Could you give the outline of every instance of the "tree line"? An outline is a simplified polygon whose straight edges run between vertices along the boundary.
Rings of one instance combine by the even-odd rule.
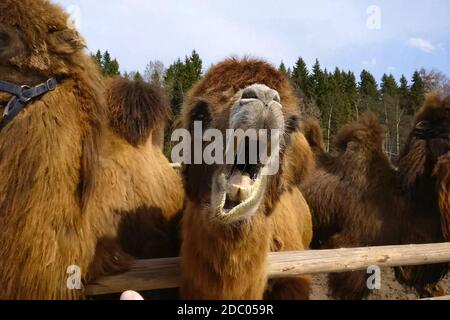
[[[394,158],[398,157],[402,147],[406,140],[413,124],[415,114],[421,106],[426,92],[434,91],[449,92],[450,88],[450,79],[441,72],[434,70],[428,71],[424,69],[415,71],[410,80],[404,75],[398,80],[391,74],[384,74],[379,83],[368,70],[363,70],[357,79],[356,75],[351,71],[347,71],[336,68],[333,72],[321,67],[318,59],[310,70],[304,60],[300,57],[292,67],[287,67],[282,61],[278,69],[291,81],[297,96],[301,99],[302,113],[308,116],[314,116],[319,120],[324,131],[325,142],[329,151],[334,137],[341,127],[351,121],[357,119],[363,112],[372,111],[378,114],[380,120],[386,127],[386,142],[385,148],[388,155]],[[203,76],[203,61],[195,50],[183,59],[179,59],[166,68],[162,62],[157,60],[149,62],[143,75],[139,71],[123,72],[122,76],[132,79],[150,82],[164,87],[170,99],[171,106],[174,120],[178,116],[185,96],[191,87]],[[116,59],[112,59],[108,51],[104,52],[98,51],[93,57],[104,76],[115,76],[120,75],[119,64]],[[172,127],[170,126],[166,140],[169,140]]]

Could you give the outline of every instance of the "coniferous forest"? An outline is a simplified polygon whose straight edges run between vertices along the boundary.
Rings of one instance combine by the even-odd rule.
[[[327,149],[331,151],[333,139],[342,126],[353,120],[357,119],[363,113],[367,111],[375,112],[386,128],[386,153],[394,160],[398,157],[411,129],[415,114],[420,108],[424,100],[425,94],[432,91],[445,91],[450,89],[450,79],[440,71],[419,69],[409,76],[403,75],[398,80],[391,74],[385,74],[378,81],[368,70],[364,70],[359,74],[336,67],[333,71],[322,67],[318,59],[311,67],[300,57],[293,66],[286,66],[282,61],[278,69],[285,74],[291,82],[301,102],[302,113],[306,116],[312,116],[320,120]],[[103,52],[97,51],[92,57],[99,67],[104,76],[116,76],[121,75],[130,79],[146,81],[162,86],[167,93],[170,100],[172,112],[171,122],[168,128],[166,136],[166,152],[170,155],[170,133],[176,125],[176,120],[181,108],[184,96],[195,83],[202,77],[206,69],[199,54],[195,50],[183,59],[180,58],[167,67],[160,61],[150,61],[143,74],[138,71],[121,71],[117,59],[113,59],[108,51]]]

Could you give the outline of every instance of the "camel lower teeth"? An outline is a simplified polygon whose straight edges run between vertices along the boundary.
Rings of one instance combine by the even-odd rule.
[[[240,200],[243,201],[247,200],[251,195],[252,189],[250,188],[244,188],[240,189]]]
[[[227,189],[227,191],[228,199],[232,201],[237,201],[241,202],[246,200],[250,197],[252,192],[252,188],[243,188],[239,186],[235,185],[229,185]]]

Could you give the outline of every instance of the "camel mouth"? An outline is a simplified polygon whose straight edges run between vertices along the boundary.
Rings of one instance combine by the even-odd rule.
[[[267,176],[263,174],[265,166],[258,164],[239,164],[235,163],[228,171],[223,171],[215,175],[213,179],[212,206],[216,217],[225,222],[232,222],[245,219],[254,215],[257,211],[264,195],[267,183]]]

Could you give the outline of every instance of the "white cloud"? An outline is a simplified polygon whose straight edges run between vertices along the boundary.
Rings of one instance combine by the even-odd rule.
[[[392,72],[396,71],[396,67],[392,66],[390,66],[386,69],[390,72]]]
[[[411,38],[407,41],[409,45],[418,49],[422,51],[427,53],[431,53],[435,51],[436,47],[429,41],[425,39],[421,38]]]
[[[363,66],[367,68],[376,67],[377,65],[377,60],[374,58],[370,59],[372,60],[364,60],[362,63]]]

